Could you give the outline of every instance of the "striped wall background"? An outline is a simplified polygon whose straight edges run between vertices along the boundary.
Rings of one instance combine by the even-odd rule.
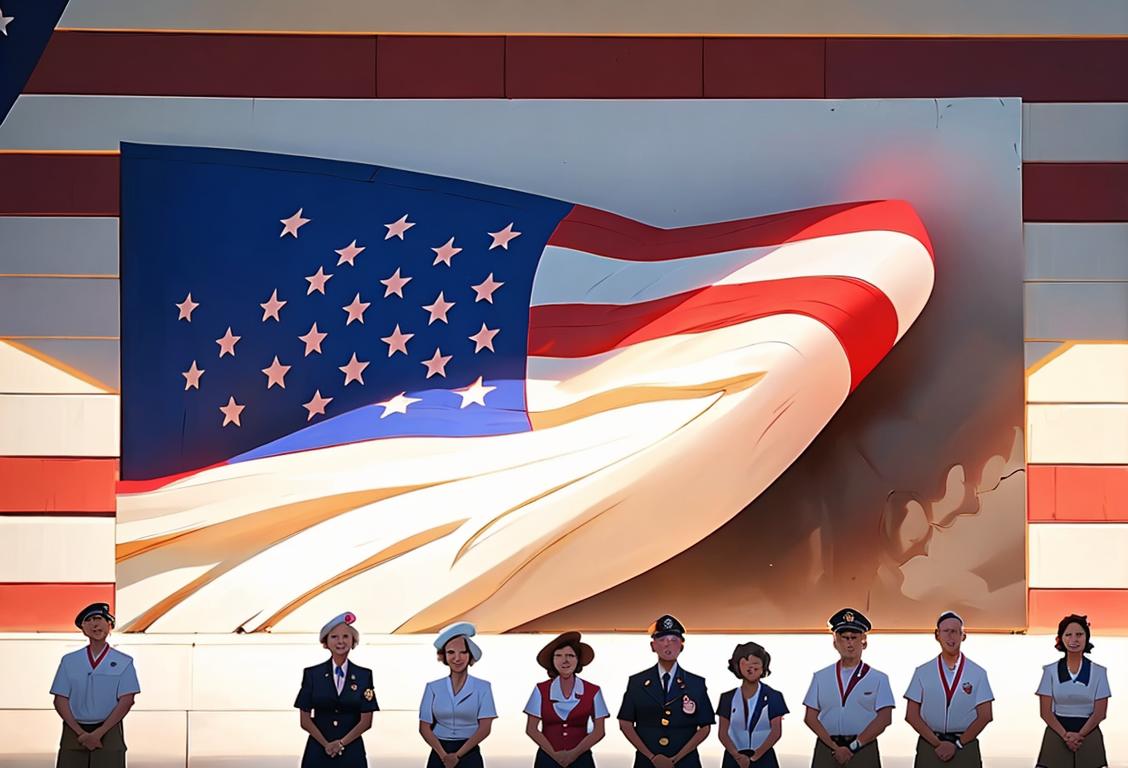
[[[577,4],[575,18],[555,19],[549,7],[530,3],[510,25],[487,3],[486,20],[424,14],[438,4],[426,3],[371,17],[372,4],[340,2],[336,13],[308,19],[288,0],[264,20],[245,2],[188,4],[73,1],[0,138],[0,631],[67,629],[75,604],[114,597],[114,492],[118,455],[117,137],[99,121],[115,110],[175,133],[186,129],[174,106],[153,110],[137,99],[99,100],[106,96],[220,97],[215,109],[238,108],[247,97],[367,99],[398,98],[933,98],[1016,95],[1023,98],[1023,187],[1027,273],[1025,310],[1028,414],[1029,626],[1044,630],[1068,611],[1088,612],[1099,632],[1128,627],[1128,393],[1128,76],[1128,37],[1052,37],[1128,30],[1128,14],[1108,16],[1108,4],[1081,4],[1066,18],[1049,16],[1041,3],[1011,9],[1021,32],[1045,37],[1006,38],[1008,19],[981,12],[957,20],[903,19],[858,10],[853,23],[799,17],[800,11],[780,10],[757,27],[724,2],[701,22],[708,33],[768,31],[782,36],[657,36],[676,31],[677,10],[664,22],[606,18],[604,27],[588,4]],[[655,36],[542,36],[519,31],[639,31],[640,26]],[[354,26],[402,31],[422,28],[443,34],[328,33]]]

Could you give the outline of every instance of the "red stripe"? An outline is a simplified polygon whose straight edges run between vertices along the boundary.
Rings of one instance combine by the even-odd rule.
[[[825,98],[825,56],[826,40],[822,38],[705,38],[704,43],[703,60],[704,98]]]
[[[530,313],[529,354],[562,358],[590,356],[643,341],[679,334],[704,332],[771,315],[788,313],[807,316],[824,323],[838,338],[849,358],[853,390],[893,346],[898,326],[895,310],[888,298],[873,285],[848,277],[804,277],[733,285],[715,285],[664,298],[631,305],[568,304],[533,306]]]
[[[1028,470],[1028,521],[1036,522],[1128,522],[1128,466],[1117,465],[1101,466],[1075,466],[1029,465]]]
[[[1029,222],[1117,222],[1128,221],[1128,163],[1024,163],[1023,168],[1023,219]],[[1123,76],[1124,81],[1128,83],[1128,76]]]
[[[377,50],[377,95],[382,98],[503,98],[505,94],[505,39],[501,37],[392,36],[379,38]]]
[[[376,94],[376,36],[364,36],[113,32],[74,31],[55,32],[25,88],[27,93],[114,94],[176,96],[327,98],[374,98]]]
[[[830,38],[826,44],[826,98],[983,97],[1018,96],[1029,102],[1081,102],[1128,101],[1128,79],[1124,75],[1128,54],[1128,39],[992,39]]]
[[[110,604],[112,613],[114,601],[114,583],[0,583],[0,632],[35,631],[76,631],[74,618],[83,607],[93,602],[105,602]]]
[[[821,237],[875,230],[901,232],[916,238],[932,253],[931,242],[919,217],[906,201],[888,201],[847,203],[717,223],[671,229],[661,229],[607,212],[578,205],[562,220],[549,240],[549,244],[614,258],[633,261],[661,261],[755,247],[761,247]]]
[[[115,510],[114,484],[118,476],[118,459],[92,459],[0,457],[0,514],[59,513],[68,515],[85,514],[113,514]]]
[[[113,155],[18,153],[1,153],[0,162],[0,215],[99,216],[117,216],[119,207],[119,186],[118,157]]]
[[[1074,613],[1088,616],[1095,635],[1128,632],[1128,589],[1030,589],[1028,593],[1028,624],[1031,632],[1055,632],[1058,623],[1064,616]]]

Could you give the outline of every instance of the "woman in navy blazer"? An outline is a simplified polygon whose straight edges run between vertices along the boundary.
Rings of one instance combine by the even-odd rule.
[[[347,612],[336,617],[322,627],[320,634],[321,643],[331,654],[330,659],[320,664],[304,669],[301,687],[294,705],[300,710],[300,725],[309,735],[300,768],[366,768],[367,762],[362,734],[371,727],[373,712],[379,709],[374,692],[372,670],[353,664],[348,659],[349,653],[359,643],[359,632],[352,626],[356,618],[353,613]]]

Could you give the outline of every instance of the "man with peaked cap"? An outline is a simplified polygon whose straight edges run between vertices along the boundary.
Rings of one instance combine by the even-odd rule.
[[[332,655],[324,662],[304,669],[300,689],[295,701],[301,727],[309,734],[301,761],[302,768],[320,768],[324,766],[339,766],[343,768],[365,768],[368,762],[362,734],[372,726],[372,713],[379,710],[374,690],[372,670],[353,663],[348,655],[359,643],[359,632],[353,627],[357,617],[351,612],[345,612],[329,620],[319,631],[320,644]]]
[[[806,710],[805,723],[817,736],[811,768],[833,768],[848,764],[853,768],[878,768],[881,764],[877,738],[890,724],[895,703],[888,676],[862,661],[862,654],[867,645],[867,634],[872,628],[871,622],[859,611],[844,607],[827,621],[833,636],[833,645],[840,658],[836,663],[815,672],[804,700]]]
[[[89,641],[85,648],[63,655],[50,690],[54,697],[54,706],[63,721],[57,768],[124,768],[126,750],[122,721],[133,705],[135,696],[140,689],[132,657],[109,646],[107,641],[115,622],[107,603],[94,603],[81,610],[75,618],[75,625]]]
[[[650,627],[651,649],[657,656],[657,665],[630,676],[618,716],[620,727],[627,739],[636,749],[634,768],[672,768],[675,764],[681,768],[700,768],[700,759],[696,748],[708,735],[714,719],[714,711],[703,678],[683,670],[677,661],[684,646],[685,628],[674,616],[663,615]]]
[[[947,765],[953,768],[981,768],[982,762],[978,736],[993,718],[993,696],[986,671],[962,654],[962,643],[966,638],[963,619],[955,611],[945,611],[938,617],[935,635],[941,649],[940,655],[917,667],[905,695],[907,700],[906,721],[919,733],[914,768],[936,768]]]

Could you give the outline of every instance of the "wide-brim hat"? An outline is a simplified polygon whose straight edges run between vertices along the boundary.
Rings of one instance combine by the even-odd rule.
[[[578,666],[587,667],[594,659],[594,649],[588,644],[581,642],[581,633],[577,631],[569,631],[559,635],[543,647],[538,653],[536,659],[538,664],[550,673],[554,670],[553,657],[556,650],[566,645],[574,646],[578,651]]]
[[[479,661],[482,656],[482,649],[471,639],[476,633],[476,628],[471,622],[457,622],[442,629],[433,643],[436,650],[441,653],[448,642],[452,639],[459,636],[465,637],[467,648],[474,661]]]

